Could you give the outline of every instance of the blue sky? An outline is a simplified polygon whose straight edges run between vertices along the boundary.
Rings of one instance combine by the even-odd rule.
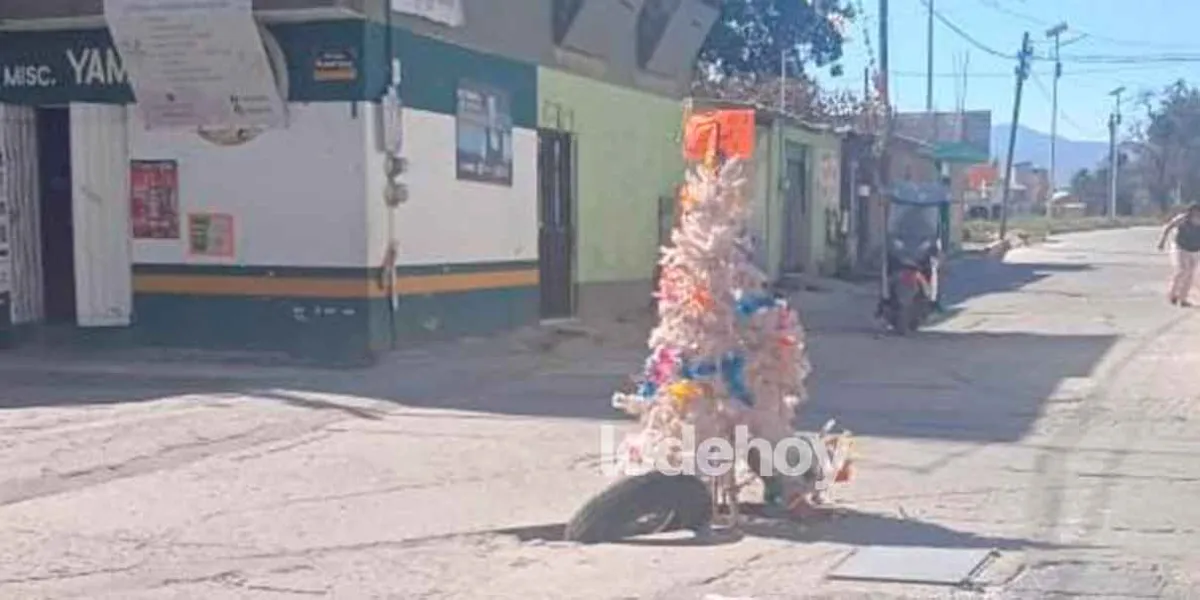
[[[1059,135],[1080,140],[1107,140],[1106,121],[1114,100],[1107,93],[1119,86],[1127,86],[1126,99],[1145,89],[1159,89],[1179,78],[1200,84],[1200,62],[1166,64],[1084,64],[1071,60],[1071,56],[1133,56],[1183,54],[1200,56],[1200,1],[1184,0],[933,0],[937,11],[984,46],[1014,57],[1024,31],[1029,30],[1037,54],[1049,55],[1050,44],[1044,31],[1061,20],[1070,26],[1062,41],[1084,37],[1062,49],[1064,71],[1059,90]],[[940,110],[954,110],[961,88],[964,57],[968,60],[965,99],[966,109],[992,109],[994,124],[1011,122],[1015,59],[992,56],[935,20],[934,37],[934,106]],[[892,100],[900,110],[924,110],[926,91],[926,8],[921,0],[890,0],[890,48]],[[862,90],[862,73],[872,55],[878,60],[878,0],[861,0],[864,13],[850,26],[844,61],[845,75],[833,79],[826,70],[816,73],[824,85]],[[1034,62],[1034,76],[1026,82],[1020,122],[1035,129],[1050,132],[1050,92],[1053,81],[1053,62]],[[1127,123],[1137,110],[1130,101],[1125,103]],[[870,48],[864,41],[864,25],[868,30]]]

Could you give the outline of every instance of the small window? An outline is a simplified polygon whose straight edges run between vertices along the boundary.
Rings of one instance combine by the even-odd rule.
[[[649,63],[662,40],[672,15],[678,10],[682,0],[646,0],[638,16],[637,27],[636,50],[638,66],[644,68]]]
[[[561,45],[569,32],[572,25],[581,10],[584,0],[553,0],[552,15],[552,30],[555,45]]]

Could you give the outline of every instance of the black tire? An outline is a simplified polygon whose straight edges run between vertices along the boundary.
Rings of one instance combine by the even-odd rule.
[[[565,530],[564,540],[588,544],[611,542],[641,535],[678,530],[698,530],[708,525],[712,519],[712,504],[708,486],[695,476],[669,475],[653,472],[617,481],[587,502],[569,521]]]
[[[898,299],[893,312],[892,326],[895,333],[900,336],[905,336],[912,330],[912,321],[911,317],[912,309],[912,302],[908,300]]]
[[[919,291],[909,286],[899,285],[894,290],[893,306],[891,315],[892,327],[897,335],[903,336],[918,328],[920,322],[918,302]]]

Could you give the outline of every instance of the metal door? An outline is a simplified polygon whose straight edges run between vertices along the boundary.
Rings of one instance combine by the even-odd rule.
[[[76,290],[77,324],[83,327],[105,327],[130,325],[132,310],[132,267],[129,207],[129,161],[126,108],[121,105],[74,104],[70,104],[72,199]]]
[[[0,262],[6,262],[9,274],[8,285],[11,293],[9,319],[17,325],[42,321],[44,311],[39,210],[37,125],[35,108],[31,107],[0,104],[0,206],[0,211],[7,214],[7,231],[0,246],[7,245],[7,257],[0,257]]]
[[[574,315],[573,290],[573,268],[575,228],[574,224],[572,135],[566,132],[555,130],[540,130],[538,135],[539,149],[539,192],[540,214],[539,234],[540,312],[543,319],[569,318]]]
[[[808,193],[807,157],[804,147],[788,143],[785,148],[785,168],[783,185],[784,211],[785,216],[782,265],[783,273],[802,272],[808,263],[808,247],[810,243]]]

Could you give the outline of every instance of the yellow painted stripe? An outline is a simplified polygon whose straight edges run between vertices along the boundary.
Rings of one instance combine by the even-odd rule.
[[[387,295],[374,279],[348,279],[321,277],[277,277],[225,275],[135,274],[133,280],[134,292],[150,294],[175,294],[338,298],[379,298]],[[431,294],[517,287],[535,286],[540,282],[537,269],[509,271],[402,276],[397,281],[399,293],[409,295]]]

